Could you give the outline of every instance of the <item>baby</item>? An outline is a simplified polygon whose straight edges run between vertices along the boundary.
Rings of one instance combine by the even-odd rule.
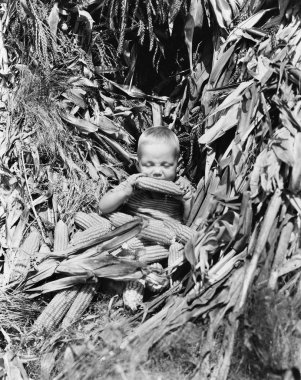
[[[174,181],[182,190],[184,195],[179,200],[183,207],[182,222],[186,222],[190,211],[191,205],[193,188],[188,180],[182,177],[177,178],[176,172],[180,151],[179,141],[175,133],[166,127],[151,127],[144,131],[141,135],[138,142],[137,156],[137,169],[139,173],[130,176],[123,182],[112,190],[106,193],[100,200],[99,207],[102,214],[107,214],[112,212],[127,202],[134,192],[135,183],[138,177],[143,176],[147,176],[161,180]],[[160,200],[157,194],[150,194],[151,198]]]

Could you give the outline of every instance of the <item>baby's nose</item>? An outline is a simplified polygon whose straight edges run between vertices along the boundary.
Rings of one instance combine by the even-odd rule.
[[[152,171],[152,176],[155,177],[161,177],[163,174],[161,168],[154,168],[153,173]]]

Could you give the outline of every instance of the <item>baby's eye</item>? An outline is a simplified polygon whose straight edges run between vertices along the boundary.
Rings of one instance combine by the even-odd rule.
[[[147,167],[151,167],[152,165],[152,163],[148,162],[143,165],[143,166]]]
[[[164,163],[166,164],[163,164],[164,168],[167,168],[171,166],[172,165],[168,163]]]

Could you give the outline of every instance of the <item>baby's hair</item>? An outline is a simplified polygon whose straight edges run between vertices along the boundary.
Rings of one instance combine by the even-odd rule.
[[[141,148],[145,143],[158,142],[167,142],[172,145],[174,146],[175,150],[176,157],[178,158],[180,153],[180,146],[178,138],[175,133],[168,128],[166,127],[151,127],[147,129],[140,135],[138,142],[137,155],[139,160],[141,157]]]

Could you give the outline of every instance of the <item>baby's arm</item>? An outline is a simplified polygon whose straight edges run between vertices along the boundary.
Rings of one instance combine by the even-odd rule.
[[[193,188],[189,180],[183,177],[179,177],[176,182],[177,185],[182,189],[184,194],[182,197],[182,202],[184,210],[183,211],[183,222],[186,223],[192,206],[192,197],[194,189]]]
[[[107,214],[112,212],[116,210],[120,206],[126,202],[133,192],[134,186],[137,178],[144,174],[135,174],[128,177],[126,181],[122,182],[122,183],[102,196],[99,203],[99,208],[102,214]]]

